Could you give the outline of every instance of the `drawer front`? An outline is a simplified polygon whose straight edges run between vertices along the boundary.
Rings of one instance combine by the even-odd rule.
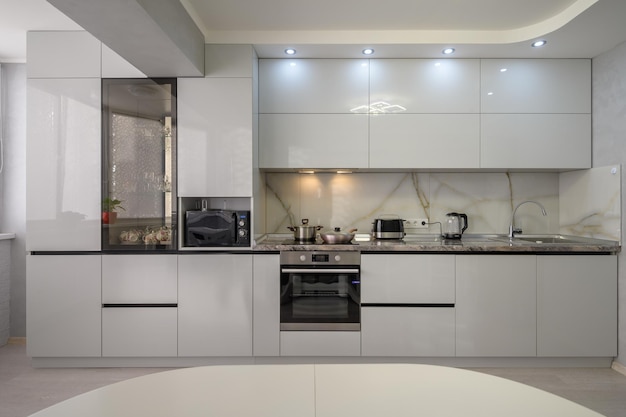
[[[362,312],[362,325],[361,329],[362,341],[362,356],[444,356],[451,357],[455,356],[455,313],[454,308],[375,307],[374,307],[363,307]]]
[[[455,255],[393,255],[363,255],[361,262],[361,303],[417,304],[440,303],[455,304]]]
[[[280,333],[280,356],[360,356],[360,332],[356,331],[284,331]]]
[[[102,312],[102,354],[106,357],[170,357],[177,356],[177,308],[162,308],[104,308]]]
[[[102,304],[156,304],[165,303],[169,304],[177,302],[177,255],[103,255],[102,260]]]

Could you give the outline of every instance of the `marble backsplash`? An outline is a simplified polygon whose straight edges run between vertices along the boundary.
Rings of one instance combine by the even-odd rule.
[[[324,173],[308,174],[286,173],[265,173],[266,197],[266,233],[289,233],[287,226],[300,224],[301,219],[308,218],[311,225],[321,225],[328,230],[339,226],[344,230],[356,227],[360,233],[369,233],[373,220],[383,215],[396,215],[404,219],[427,218],[432,222],[443,222],[447,212],[466,213],[469,219],[468,233],[507,233],[513,207],[525,200],[536,200],[544,205],[548,214],[544,217],[538,207],[531,204],[522,206],[516,214],[516,225],[528,233],[559,233],[559,173],[437,173],[409,172],[405,173],[362,173],[344,174]],[[407,233],[439,233],[439,225],[434,224],[425,229],[407,229]]]
[[[466,213],[469,219],[468,233],[507,233],[513,209],[524,200],[535,200],[546,208],[547,216],[543,217],[540,210],[535,204],[525,204],[518,209],[515,222],[526,234],[541,233],[560,233],[616,240],[620,240],[620,175],[609,174],[618,166],[563,173],[490,173],[478,172],[450,173],[432,172],[335,174],[331,173],[302,174],[294,173],[265,173],[265,233],[289,233],[288,226],[301,224],[301,219],[308,218],[311,225],[322,225],[326,231],[338,226],[345,230],[356,228],[361,233],[369,233],[373,220],[384,215],[396,215],[404,219],[428,218],[431,223],[444,221],[447,212]],[[431,224],[428,228],[407,229],[407,233],[439,233],[439,224]]]

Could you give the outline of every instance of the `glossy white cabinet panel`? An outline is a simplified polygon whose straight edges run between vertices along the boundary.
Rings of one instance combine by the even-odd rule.
[[[109,255],[105,254],[102,258],[102,303],[122,304],[127,303],[133,304],[150,303],[177,303],[177,255]]]
[[[404,114],[387,114],[383,115],[371,115],[370,120],[370,168],[478,168],[480,153],[480,130],[478,114],[457,114],[453,115],[439,114],[422,114],[418,115]]]
[[[591,167],[591,115],[587,114],[482,114],[481,119],[481,168],[531,168],[535,169],[568,168],[574,169]]]
[[[360,332],[356,331],[282,331],[280,334],[280,356],[360,356],[361,348]]]
[[[252,255],[210,254],[212,255],[179,255],[179,283],[178,326],[179,356],[252,356]]]
[[[468,356],[519,357],[535,357],[537,352],[536,345],[536,255],[456,255],[456,355],[461,357]]]
[[[27,163],[26,209],[27,251],[59,250],[96,251],[101,249],[101,96],[100,79],[86,79],[29,79],[27,85],[28,117],[26,153]]]
[[[613,357],[617,355],[617,256],[587,255],[583,256],[537,256],[537,327],[537,356]]]
[[[591,59],[482,59],[481,64],[481,113],[591,113]]]
[[[28,255],[27,260],[27,280],[26,284],[27,298],[27,354],[32,357],[101,357],[101,255]]]
[[[455,303],[455,255],[415,255],[405,254],[373,255],[364,254],[361,258],[361,303]]]
[[[139,70],[110,48],[104,44],[102,44],[102,78],[146,78],[146,75]]]
[[[280,296],[279,292],[280,284],[280,272],[279,255],[274,254],[270,255],[253,255],[253,356],[279,356],[280,340]]]
[[[87,31],[29,31],[27,35],[27,78],[99,78],[101,74],[101,42]]]
[[[177,357],[177,309],[172,307],[140,308],[135,307],[131,308],[102,308],[102,357]]]
[[[178,197],[210,196],[231,197],[252,197],[252,119],[252,80],[248,78],[179,78],[177,87],[178,91],[177,103],[178,107]]]
[[[374,109],[378,106],[392,105],[385,111],[408,113],[479,113],[480,60],[474,59],[375,59],[370,61],[370,104]]]
[[[259,120],[259,168],[367,168],[369,151],[368,144],[368,115],[313,114],[309,115],[297,114],[261,114]]]
[[[367,111],[369,83],[369,61],[357,59],[260,59],[259,64],[260,113],[341,113],[362,112]]]
[[[455,312],[453,308],[395,307],[363,307],[361,328],[362,356],[440,356],[455,357]]]

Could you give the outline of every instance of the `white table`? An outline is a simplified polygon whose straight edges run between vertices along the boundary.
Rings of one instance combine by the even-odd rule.
[[[410,364],[376,364],[308,365],[241,365],[188,368],[147,375],[110,385],[72,398],[34,414],[38,417],[161,417],[205,417],[209,416],[230,417],[281,417],[364,417],[401,416],[456,417],[462,416],[499,417],[540,417],[544,416],[597,417],[601,415],[573,402],[529,386],[497,377],[466,370],[438,366]]]

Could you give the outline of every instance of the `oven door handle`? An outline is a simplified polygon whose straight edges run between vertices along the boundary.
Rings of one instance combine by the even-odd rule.
[[[318,269],[296,268],[282,268],[281,271],[283,273],[319,273],[330,274],[334,273],[351,274],[358,274],[360,269]]]

